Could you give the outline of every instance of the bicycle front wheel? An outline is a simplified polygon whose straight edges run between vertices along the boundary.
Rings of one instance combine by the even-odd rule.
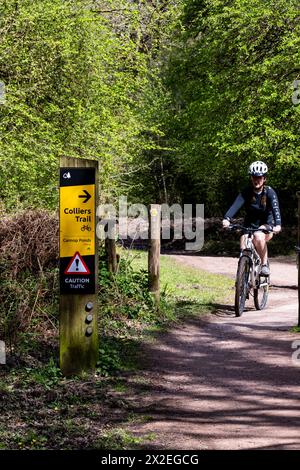
[[[235,313],[237,317],[241,316],[244,310],[247,296],[248,292],[248,282],[250,270],[250,259],[246,256],[242,256],[239,261],[236,279],[235,302]]]
[[[256,310],[261,310],[265,308],[267,304],[268,299],[269,287],[269,283],[267,279],[268,278],[261,278],[259,287],[254,289],[254,302]]]

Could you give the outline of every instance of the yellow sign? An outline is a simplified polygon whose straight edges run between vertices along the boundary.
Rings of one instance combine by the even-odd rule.
[[[79,252],[81,256],[95,255],[95,185],[78,185],[76,186],[66,186],[60,187],[60,257],[73,257],[75,252]]]

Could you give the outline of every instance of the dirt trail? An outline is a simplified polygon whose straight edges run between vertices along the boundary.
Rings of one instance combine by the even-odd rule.
[[[262,312],[255,311],[251,305],[240,319],[235,317],[231,303],[218,306],[216,313],[200,319],[193,319],[163,335],[159,341],[147,346],[148,370],[144,372],[150,383],[137,397],[137,411],[152,419],[141,424],[132,424],[130,430],[140,435],[155,433],[156,439],[148,444],[148,449],[300,449],[300,360],[296,365],[292,360],[292,342],[296,339],[300,340],[300,335],[289,331],[297,322],[297,270],[293,261],[271,260],[272,282],[269,307]],[[179,262],[217,273],[234,277],[237,260],[232,258],[216,258],[176,255],[175,259]]]

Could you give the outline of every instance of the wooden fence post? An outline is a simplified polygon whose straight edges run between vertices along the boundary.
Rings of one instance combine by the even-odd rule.
[[[117,272],[118,266],[118,259],[116,251],[116,242],[115,238],[116,232],[115,223],[111,226],[109,225],[113,222],[108,222],[108,231],[106,235],[107,235],[105,239],[105,248],[107,260],[108,270],[109,272],[114,274]]]
[[[148,268],[149,290],[152,294],[154,298],[157,307],[159,308],[160,298],[160,251],[161,217],[161,206],[157,204],[151,204],[149,212],[149,240],[148,263]]]
[[[62,372],[65,376],[77,375],[94,370],[98,357],[97,302],[98,254],[96,234],[96,205],[98,198],[98,162],[93,160],[79,159],[68,157],[62,157],[60,163],[60,365]]]

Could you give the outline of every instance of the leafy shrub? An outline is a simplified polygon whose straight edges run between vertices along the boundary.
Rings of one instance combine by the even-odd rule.
[[[105,263],[100,259],[99,281],[100,285],[100,296],[101,312],[104,308],[105,315],[115,319],[142,319],[145,314],[149,313],[154,307],[152,297],[148,290],[148,276],[145,270],[134,271],[130,261],[124,258],[121,258],[118,269],[118,272],[114,275],[108,271]]]
[[[44,366],[33,369],[34,368],[27,368],[25,369],[28,374],[27,379],[29,382],[33,381],[42,385],[48,390],[49,390],[59,382],[62,378],[62,374],[55,361],[54,358],[50,358],[49,363]]]

